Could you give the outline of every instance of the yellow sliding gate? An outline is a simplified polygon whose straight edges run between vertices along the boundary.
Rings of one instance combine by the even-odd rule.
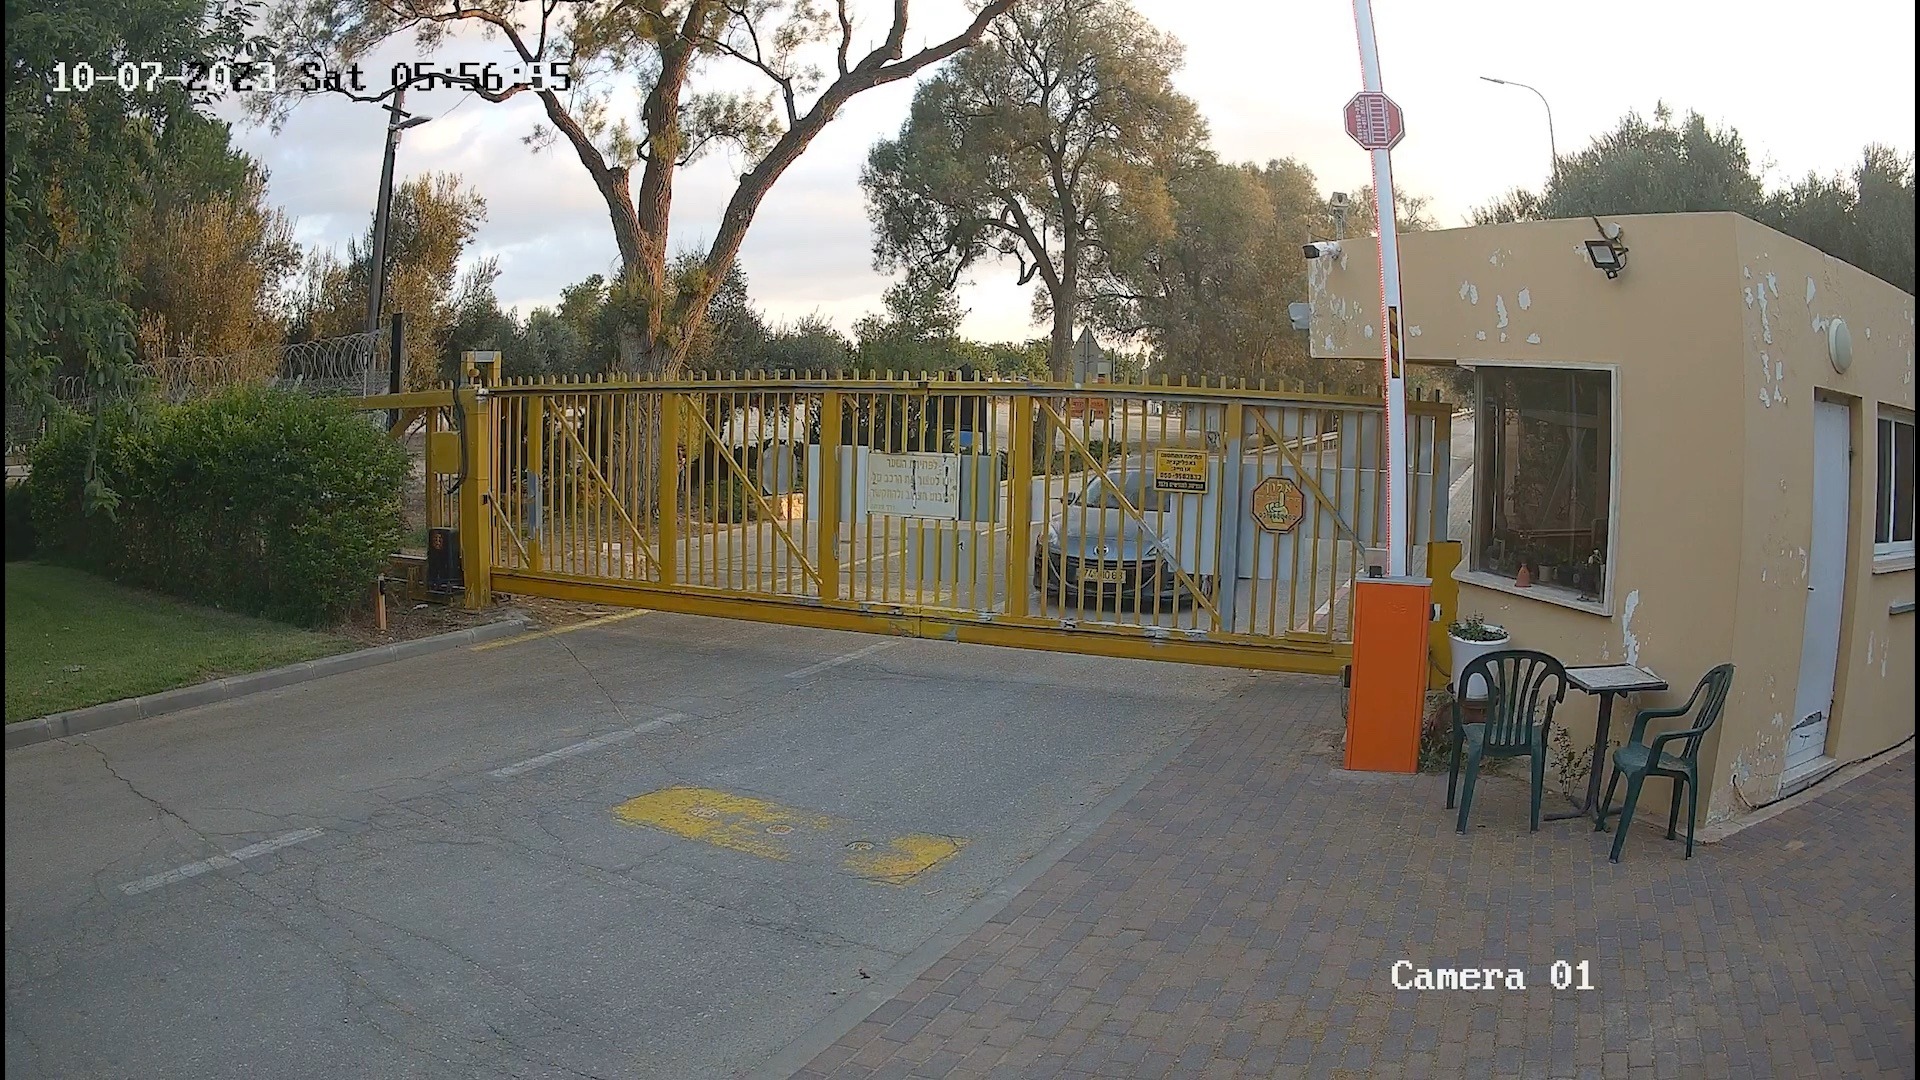
[[[521,382],[366,399],[368,408],[399,408],[400,425],[427,416],[431,523],[457,526],[469,603],[503,592],[810,626],[1084,653],[1327,673],[1351,659],[1351,581],[1379,562],[1384,518],[1384,411],[1379,401],[1219,386],[1122,385],[1076,388],[989,381],[759,378],[694,382]],[[1410,469],[1415,566],[1428,540],[1446,538],[1450,404],[1411,401]]]

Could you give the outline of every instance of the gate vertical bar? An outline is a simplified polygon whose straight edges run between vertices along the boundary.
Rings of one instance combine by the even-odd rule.
[[[530,569],[538,573],[545,570],[543,535],[545,525],[546,471],[543,466],[544,459],[545,395],[532,395],[526,401],[524,412],[526,429],[525,466],[528,478],[527,495],[529,502],[527,550]]]
[[[842,440],[841,422],[842,416],[841,397],[839,391],[824,391],[821,395],[820,450],[818,456],[819,476],[812,479],[812,488],[821,501],[816,516],[816,564],[819,577],[820,600],[829,602],[841,599],[841,580],[838,561],[841,500],[839,490],[839,451]]]
[[[1025,618],[1029,615],[1030,571],[1029,555],[1033,549],[1031,520],[1032,498],[1032,459],[1033,399],[1028,394],[1015,394],[1011,400],[1011,430],[1008,451],[1008,542],[1006,579],[1008,583],[1007,613],[1013,618]]]
[[[679,458],[679,424],[684,398],[681,394],[663,393],[658,396],[657,441],[653,455],[656,465],[656,518],[657,554],[656,567],[660,584],[670,586],[678,582],[678,491],[681,468]],[[636,432],[636,437],[644,439],[648,433]]]
[[[1215,589],[1216,632],[1233,633],[1237,627],[1236,613],[1238,592],[1240,532],[1247,517],[1246,508],[1243,504],[1243,457],[1245,413],[1243,403],[1237,400],[1226,404],[1222,425],[1225,438],[1222,468],[1222,489],[1218,501],[1220,513],[1216,534],[1217,543]]]

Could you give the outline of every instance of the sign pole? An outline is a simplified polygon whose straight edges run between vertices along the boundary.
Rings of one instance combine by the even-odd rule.
[[[1404,134],[1404,116],[1382,90],[1370,0],[1353,0],[1364,88],[1347,106],[1348,133],[1372,155],[1379,261],[1386,426],[1387,575],[1356,580],[1352,592],[1353,658],[1350,672],[1345,767],[1350,770],[1416,772],[1429,663],[1430,581],[1409,576],[1408,447],[1400,288],[1390,151]]]
[[[1408,574],[1409,529],[1407,505],[1408,448],[1400,285],[1389,145],[1371,149],[1378,240],[1387,442],[1387,521],[1388,575],[1403,578]],[[1370,0],[1353,0],[1364,90],[1371,94],[1383,94]]]

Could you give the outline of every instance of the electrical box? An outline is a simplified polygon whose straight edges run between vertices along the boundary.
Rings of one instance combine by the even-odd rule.
[[[1354,641],[1347,715],[1345,767],[1351,771],[1416,773],[1428,677],[1428,631],[1431,614],[1431,581],[1425,578],[1364,578],[1353,582]]]
[[[425,456],[427,472],[437,474],[456,474],[460,472],[460,433],[453,431],[434,431],[426,435]]]

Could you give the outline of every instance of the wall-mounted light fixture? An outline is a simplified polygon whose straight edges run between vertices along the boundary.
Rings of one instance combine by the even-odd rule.
[[[1596,217],[1593,221],[1602,234],[1602,239],[1590,239],[1585,242],[1587,254],[1593,266],[1605,273],[1610,280],[1616,278],[1625,268],[1628,249],[1620,240],[1622,229],[1617,224],[1603,227]]]
[[[1850,367],[1853,359],[1853,350],[1850,331],[1844,319],[1836,317],[1829,320],[1827,327],[1827,341],[1831,365],[1837,373],[1846,373]]]

